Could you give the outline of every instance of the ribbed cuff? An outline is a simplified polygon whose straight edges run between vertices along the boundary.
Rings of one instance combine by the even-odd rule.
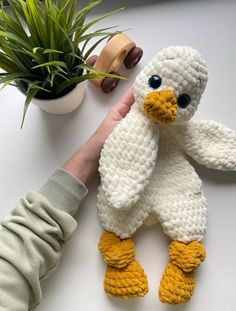
[[[86,195],[88,191],[84,184],[75,177],[71,175],[66,171],[62,169],[57,169],[54,173],[40,189],[38,192],[48,199],[51,204],[56,208],[64,211],[68,213],[72,216],[75,216],[81,202]]]

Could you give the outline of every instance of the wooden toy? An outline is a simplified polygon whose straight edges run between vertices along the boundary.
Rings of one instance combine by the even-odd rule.
[[[121,33],[110,38],[105,46],[102,50],[99,56],[95,54],[87,59],[87,64],[91,65],[96,69],[103,72],[115,74],[115,75],[119,76],[118,71],[123,63],[127,69],[132,69],[140,60],[143,54],[142,48],[136,47],[135,43],[127,36]],[[119,78],[113,78],[109,77],[105,79],[94,79],[90,80],[95,86],[100,87],[104,93],[111,93],[118,84],[120,80]]]

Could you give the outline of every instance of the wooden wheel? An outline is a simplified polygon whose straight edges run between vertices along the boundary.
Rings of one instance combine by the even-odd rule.
[[[131,69],[139,62],[142,57],[143,53],[143,50],[141,48],[137,47],[136,47],[132,49],[126,57],[124,61],[124,64],[127,69]]]
[[[109,77],[105,79],[104,79],[101,85],[101,88],[104,93],[109,93],[113,91],[116,87],[120,81],[120,79],[118,78],[113,78]],[[113,72],[110,73],[118,76],[120,76],[118,72],[113,71]]]
[[[91,66],[93,66],[95,63],[98,57],[98,55],[94,55],[90,56],[86,61],[86,65],[87,64]]]

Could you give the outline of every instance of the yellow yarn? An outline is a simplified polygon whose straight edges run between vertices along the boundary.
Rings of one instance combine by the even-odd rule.
[[[143,269],[135,259],[135,250],[133,241],[130,239],[126,239],[122,240],[113,233],[105,231],[100,238],[99,247],[100,252],[103,254],[105,262],[108,264],[104,281],[104,286],[105,290],[108,295],[126,299],[130,298],[143,297],[148,291],[147,278]],[[169,247],[169,251],[170,261],[166,268],[161,280],[159,290],[159,296],[161,301],[166,303],[173,304],[185,303],[189,301],[194,291],[195,284],[194,279],[194,271],[205,258],[205,249],[201,242],[193,241],[187,244],[177,241],[172,241]]]
[[[156,122],[158,122],[163,124],[167,124],[172,122],[176,119],[177,107],[176,98],[173,91],[171,90],[164,90],[160,91],[149,92],[144,101],[143,110],[144,108],[144,113],[151,119]]]
[[[114,296],[120,298],[126,299],[131,298],[143,297],[148,291],[147,279],[143,269],[138,262],[135,260],[126,267],[122,269],[119,269],[114,267],[108,266],[106,273],[104,282],[104,286],[106,293],[110,296]]]
[[[133,241],[130,239],[126,239],[122,240],[113,233],[106,231],[102,234],[102,235],[98,246],[100,251],[104,257],[104,261],[109,265],[118,268],[122,268],[126,266],[135,259],[135,250]]]
[[[169,247],[169,255],[172,263],[177,266],[181,269],[186,272],[190,272],[192,271],[200,265],[202,261],[204,261],[206,255],[204,247],[202,243],[201,242],[193,241],[188,244],[185,244],[178,241],[172,241],[171,245]]]
[[[106,231],[102,234],[99,244],[99,249],[104,257],[104,259],[108,266],[106,272],[104,282],[104,286],[105,290],[108,295],[126,299],[129,298],[143,297],[148,291],[148,287],[147,278],[143,269],[140,265],[135,259],[135,250],[133,241],[130,239],[126,239],[122,240],[113,233]]]
[[[205,251],[204,247],[201,242],[193,241],[187,244],[177,241],[172,241],[169,247],[170,262],[167,266],[161,280],[159,290],[159,296],[161,301],[166,303],[173,304],[184,303],[188,302],[193,294],[195,285],[194,278],[194,271],[200,264],[205,258]]]
[[[193,272],[185,272],[176,266],[170,263],[166,267],[165,272],[164,272],[160,283],[159,292],[159,298],[163,303],[174,304],[184,303],[188,302],[193,294],[195,285],[194,279]]]

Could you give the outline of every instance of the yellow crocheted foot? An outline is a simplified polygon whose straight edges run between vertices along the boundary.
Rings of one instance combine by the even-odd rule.
[[[193,241],[187,244],[177,241],[172,241],[169,247],[170,264],[168,264],[160,282],[159,295],[161,301],[166,303],[173,304],[185,303],[188,302],[193,294],[195,285],[194,278],[194,271],[201,263],[205,258],[205,250],[203,245],[201,242]]]
[[[113,233],[106,231],[102,235],[100,239],[99,246],[100,251],[104,257],[104,259],[108,266],[105,275],[104,286],[106,293],[110,296],[127,299],[132,298],[143,297],[148,291],[147,278],[143,269],[140,265],[135,259],[135,250],[133,241],[130,238],[122,240],[117,236]]]
[[[143,269],[137,261],[134,260],[123,269],[119,269],[115,267],[108,266],[106,271],[104,283],[104,287],[107,294],[114,297],[126,299],[132,298],[143,297],[148,291],[148,287],[147,278]]]
[[[122,240],[117,236],[113,233],[106,231],[105,230],[100,239],[99,245],[98,246],[100,251],[104,257],[104,261],[109,265],[118,268],[122,268],[126,266],[135,259],[135,250],[133,241],[130,239],[131,238]]]
[[[197,268],[205,258],[206,255],[204,247],[202,243],[197,241],[193,241],[187,244],[177,241],[172,241],[172,242],[169,247],[169,254],[171,263],[172,263],[177,266],[181,269],[186,272],[190,272]]]
[[[184,303],[188,302],[193,294],[195,285],[194,279],[193,272],[185,272],[176,266],[170,263],[166,267],[165,272],[164,272],[160,283],[159,292],[159,297],[161,302],[171,304],[177,304]]]

